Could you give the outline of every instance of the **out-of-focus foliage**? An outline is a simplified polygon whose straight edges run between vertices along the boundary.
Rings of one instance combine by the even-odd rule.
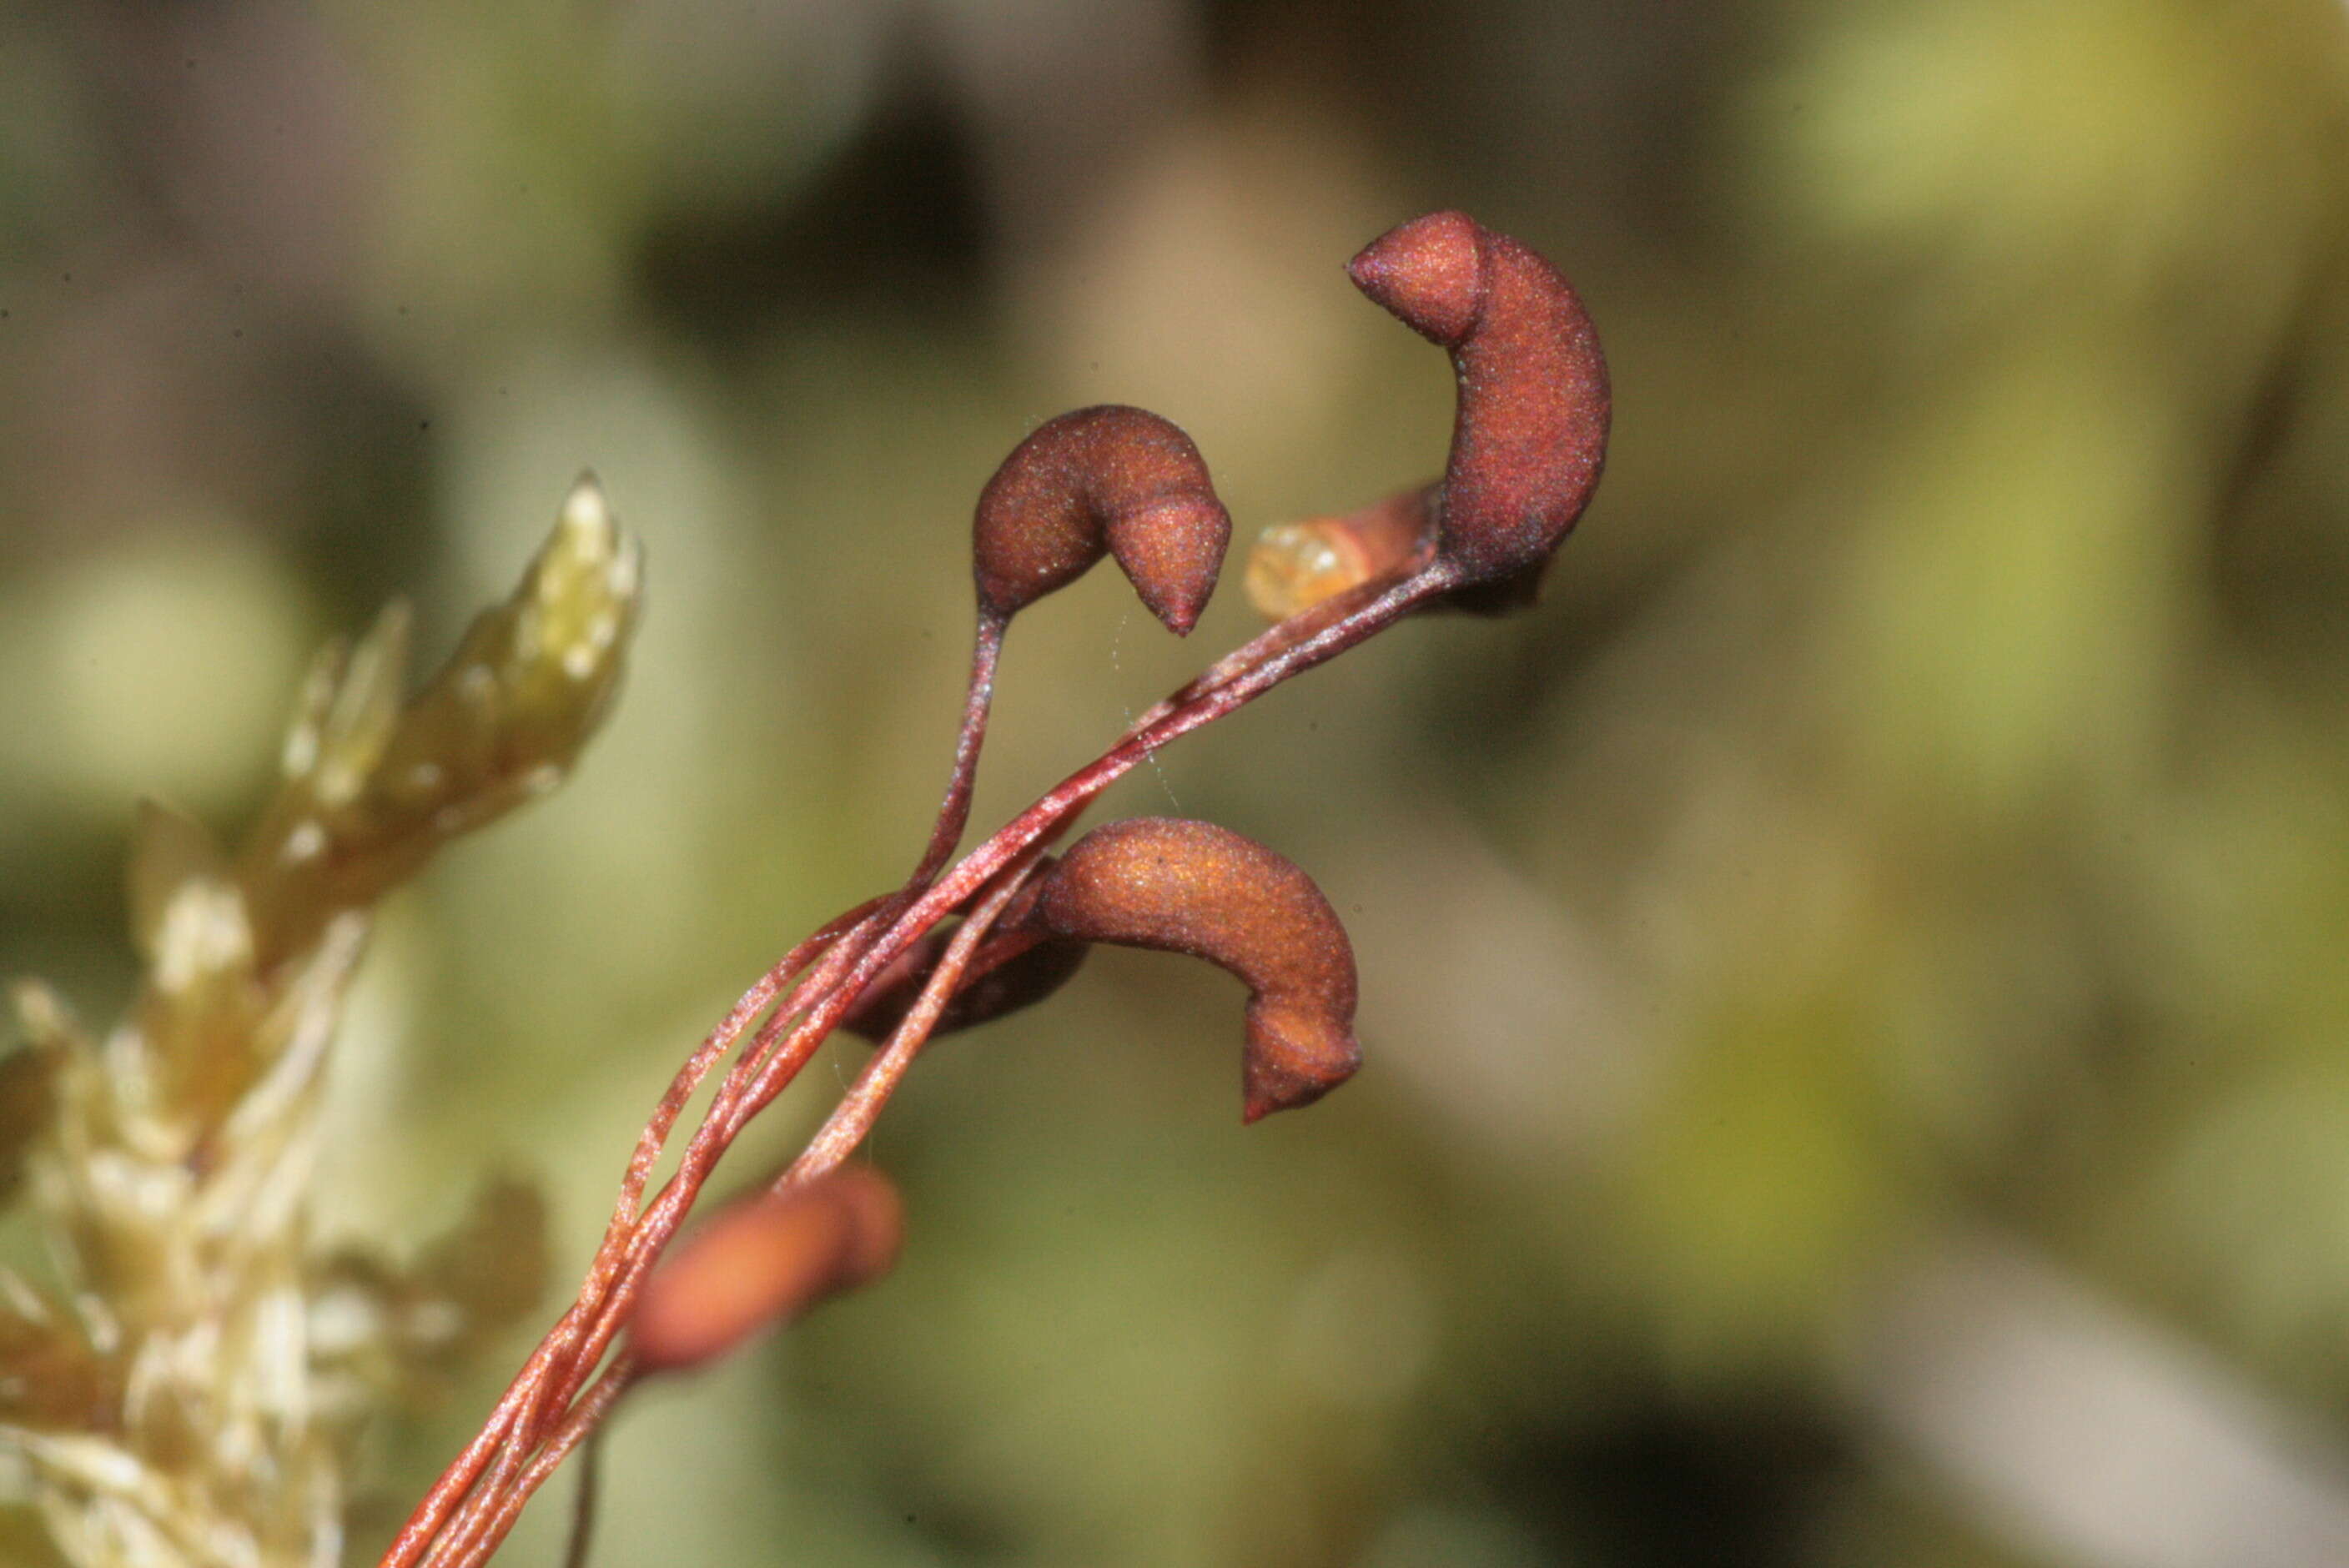
[[[638,547],[618,531],[592,481],[582,481],[517,593],[479,618],[447,666],[412,699],[405,696],[408,611],[396,603],[357,647],[329,646],[305,685],[272,801],[233,863],[194,819],[143,800],[132,838],[127,901],[142,982],[125,1020],[101,1042],[83,1033],[46,985],[21,983],[15,1010],[25,1044],[0,1062],[0,1179],[11,1195],[31,1176],[30,1226],[56,1264],[54,1290],[0,1268],[0,1501],[36,1511],[55,1551],[78,1568],[178,1563],[317,1564],[341,1556],[349,1468],[372,1421],[532,1307],[545,1274],[543,1205],[535,1191],[509,1181],[489,1185],[472,1218],[405,1271],[356,1247],[322,1262],[309,1244],[329,1049],[375,903],[448,839],[555,786],[594,729],[619,673],[641,580]]]
[[[605,1548],[612,1562],[1238,1564],[2296,1564],[2349,1556],[2349,9],[2335,0],[1806,0],[1666,5],[1157,1],[362,8],[273,0],[161,9],[107,2],[0,15],[0,965],[96,1002],[131,990],[113,874],[142,791],[223,821],[261,807],[268,738],[305,645],[398,590],[446,607],[493,594],[552,486],[591,461],[650,535],[660,581],[610,736],[573,788],[385,904],[323,1107],[322,1239],[395,1251],[444,1227],[476,1173],[509,1160],[548,1171],[557,1273],[589,1251],[636,1128],[686,1048],[791,939],[904,874],[945,776],[968,627],[968,508],[996,459],[1045,417],[1097,400],[1140,403],[1190,430],[1242,527],[1350,511],[1438,471],[1452,397],[1440,356],[1350,294],[1341,262],[1402,216],[1454,204],[1545,251],[1581,287],[1609,352],[1619,409],[1607,482],[1530,615],[1410,625],[1159,758],[1110,808],[1208,817],[1282,847],[1331,894],[1362,961],[1364,1073],[1323,1105],[1241,1134],[1229,1118],[1229,999],[1214,977],[1106,954],[1050,1006],[938,1046],[878,1130],[910,1227],[899,1274],[741,1365],[646,1398],[613,1435]],[[1235,573],[1186,647],[1092,581],[1021,620],[976,814],[999,820],[1252,623]],[[489,1371],[387,1446],[387,1497],[408,1501],[489,1402]],[[844,1044],[738,1155],[747,1179],[856,1059]],[[511,1556],[552,1559],[548,1505]]]

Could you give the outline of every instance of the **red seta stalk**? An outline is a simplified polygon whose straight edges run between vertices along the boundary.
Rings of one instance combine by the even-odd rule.
[[[1017,448],[982,493],[972,529],[978,613],[971,674],[947,787],[928,841],[905,883],[824,923],[756,982],[678,1068],[631,1151],[610,1223],[574,1298],[389,1546],[381,1568],[471,1568],[494,1554],[533,1493],[610,1415],[647,1367],[621,1338],[678,1230],[730,1144],[879,985],[920,985],[910,1005],[894,989],[890,1036],[800,1156],[767,1189],[805,1203],[864,1138],[959,994],[1039,943],[1121,942],[1203,955],[1239,971],[1252,986],[1247,1119],[1313,1099],[1353,1070],[1353,960],[1338,919],[1304,873],[1264,847],[1207,824],[1155,822],[1077,846],[1069,881],[1045,853],[1108,786],[1163,748],[1434,603],[1492,609],[1522,601],[1581,510],[1600,469],[1609,408],[1604,364],[1579,300],[1538,255],[1456,213],[1437,213],[1390,232],[1356,259],[1351,273],[1363,291],[1454,356],[1463,389],[1449,469],[1423,502],[1428,537],[1384,569],[1274,625],[1142,715],[1115,743],[947,868],[966,824],[1004,634],[1016,613],[1111,556],[1169,628],[1187,634],[1211,593],[1231,525],[1189,438],[1154,414],[1108,405],[1050,420]],[[688,1102],[729,1053],[735,1053],[670,1175],[647,1202],[646,1192]],[[762,1277],[814,1279],[822,1271],[774,1269]],[[1165,855],[1199,858],[1168,873]],[[959,916],[944,945],[933,931]],[[1258,1046],[1297,1061],[1259,1060]],[[664,1367],[696,1350],[651,1357]]]
[[[718,1093],[675,1175],[631,1227],[616,1225],[575,1304],[519,1374],[481,1433],[442,1476],[381,1561],[384,1568],[479,1563],[494,1546],[488,1522],[504,1511],[510,1492],[532,1491],[553,1470],[530,1458],[568,1418],[579,1389],[623,1325],[637,1289],[727,1146],[751,1117],[782,1090],[885,964],[1026,853],[1059,837],[1094,798],[1159,748],[1238,708],[1282,682],[1332,658],[1457,584],[1449,570],[1432,566],[1384,588],[1333,621],[1309,611],[1296,618],[1328,621],[1302,637],[1285,624],[1257,640],[1259,656],[1217,666],[1143,717],[1111,750],[1051,790],[926,890],[876,937],[873,914],[838,916],[746,994],[674,1082],[655,1119],[672,1123],[692,1084],[776,992],[792,958],[816,948],[823,957],[756,1036]],[[903,1047],[895,1073],[875,1086],[854,1134],[861,1139],[911,1062],[934,1019]],[[659,1146],[650,1124],[628,1169],[636,1193]],[[834,1163],[853,1147],[853,1140],[830,1155]]]

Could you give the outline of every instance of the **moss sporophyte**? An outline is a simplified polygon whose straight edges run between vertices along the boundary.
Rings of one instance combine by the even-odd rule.
[[[1214,589],[1232,526],[1199,450],[1177,427],[1141,408],[1099,406],[1050,419],[1017,446],[979,494],[972,534],[977,630],[965,712],[937,822],[905,881],[821,926],[761,975],[678,1069],[629,1155],[608,1226],[574,1299],[382,1556],[383,1568],[463,1568],[492,1557],[535,1491],[645,1377],[709,1363],[758,1330],[885,1272],[902,1238],[897,1197],[872,1168],[843,1169],[929,1040],[1050,996],[1100,942],[1203,956],[1246,982],[1242,1115],[1248,1121],[1320,1099],[1357,1070],[1355,958],[1340,919],[1307,873],[1264,845],[1215,824],[1160,818],[1112,822],[1051,853],[1102,790],[1161,748],[1426,608],[1495,613],[1526,603],[1600,476],[1611,405],[1597,335],[1572,288],[1540,255],[1454,211],[1402,223],[1353,258],[1354,284],[1452,357],[1460,402],[1444,477],[1357,511],[1268,530],[1247,572],[1252,597],[1276,622],[1136,718],[1114,742],[958,860],[1005,635],[1017,615],[1110,555],[1167,627],[1187,634]],[[123,1050],[94,1048],[43,992],[21,1000],[37,1049],[11,1059],[37,1109],[4,1128],[52,1227],[75,1239],[83,1315],[11,1288],[0,1305],[0,1357],[47,1372],[0,1405],[0,1439],[42,1473],[51,1530],[74,1563],[164,1561],[130,1553],[143,1531],[197,1563],[216,1555],[170,1534],[178,1517],[237,1528],[250,1478],[183,1476],[151,1462],[125,1411],[145,1339],[198,1314],[294,1315],[356,1278],[371,1310],[431,1287],[378,1265],[336,1268],[260,1238],[299,1211],[299,1161],[285,1153],[371,901],[446,840],[556,781],[591,730],[616,673],[639,593],[638,557],[585,483],[516,600],[481,620],[445,672],[410,703],[398,697],[406,620],[394,612],[358,649],[321,664],[288,747],[286,787],[239,855],[217,856],[191,823],[156,813],[142,829],[133,877],[150,976]],[[843,1026],[880,1046],[797,1159],[670,1249],[728,1146]],[[328,1562],[339,1536],[335,1444],[305,1436],[242,1562]],[[186,1238],[118,1235],[123,1202],[91,1178],[98,1144],[179,1173],[191,1206],[243,1203],[246,1229],[181,1220]],[[233,1300],[165,1300],[176,1274],[147,1260],[228,1245],[268,1256],[264,1284],[203,1260]],[[647,1191],[690,1099],[724,1068],[667,1181]],[[111,1444],[142,1480],[109,1492],[79,1444]],[[458,1313],[466,1323],[512,1315],[512,1292]],[[181,1422],[221,1418],[193,1395]]]

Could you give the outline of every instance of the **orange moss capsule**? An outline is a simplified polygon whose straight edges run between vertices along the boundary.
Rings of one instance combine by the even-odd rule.
[[[647,1279],[630,1323],[629,1340],[641,1370],[657,1372],[698,1367],[725,1355],[762,1328],[797,1317],[823,1300],[880,1277],[893,1264],[902,1240],[902,1206],[892,1183],[870,1168],[850,1167],[778,1193],[765,1190],[738,1202],[678,1245]]]
[[[1311,1103],[1352,1075],[1361,1057],[1352,1029],[1358,977],[1350,943],[1335,911],[1304,872],[1264,845],[1213,823],[1145,817],[1097,828],[1071,848],[1046,882],[1039,912],[1046,926],[1066,937],[1187,954],[1219,965],[1248,985],[1244,1066],[1244,1120]]]
[[[1268,620],[1281,621],[1363,583],[1405,573],[1423,562],[1432,551],[1434,533],[1430,489],[1423,487],[1390,497],[1353,513],[1305,519],[1267,527],[1250,552],[1243,584],[1252,606]]]

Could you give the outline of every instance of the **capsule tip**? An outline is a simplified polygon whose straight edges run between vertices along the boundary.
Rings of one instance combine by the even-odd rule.
[[[1249,1008],[1244,1064],[1243,1124],[1251,1125],[1274,1112],[1297,1109],[1314,1103],[1350,1078],[1361,1064],[1361,1047],[1346,1018],[1336,1013],[1297,1006],[1277,1006],[1259,1002]]]
[[[1473,219],[1456,211],[1444,211],[1412,220],[1388,232],[1359,253],[1349,264],[1349,276],[1366,295],[1429,339],[1448,347],[1457,346],[1472,331],[1483,302],[1484,263],[1481,230]]]

